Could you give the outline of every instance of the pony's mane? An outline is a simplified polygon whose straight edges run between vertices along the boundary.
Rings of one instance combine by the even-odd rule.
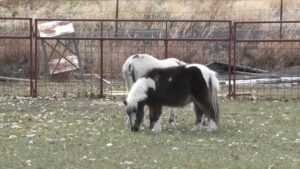
[[[129,92],[126,100],[128,105],[135,106],[136,106],[137,103],[147,98],[147,92],[149,88],[155,89],[155,82],[150,78],[143,77],[143,78],[138,79],[133,85],[130,91]]]

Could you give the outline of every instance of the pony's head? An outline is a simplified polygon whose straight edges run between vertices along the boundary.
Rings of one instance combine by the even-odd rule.
[[[145,101],[148,97],[148,91],[150,88],[155,89],[155,83],[153,79],[144,77],[137,80],[133,85],[127,96],[126,101],[124,101],[124,105],[126,106],[126,112],[128,116],[131,130],[134,131],[138,131],[144,116],[144,107]]]
[[[143,109],[143,103],[139,103],[136,105],[130,105],[126,102],[128,101],[124,101],[124,103],[126,107],[126,111],[128,118],[128,124],[131,129],[131,131],[137,132],[138,131],[140,126],[143,119],[144,114]]]

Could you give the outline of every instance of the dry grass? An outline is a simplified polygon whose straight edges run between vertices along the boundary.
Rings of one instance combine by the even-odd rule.
[[[227,0],[223,1],[215,0],[204,0],[200,1],[190,0],[155,0],[151,1],[145,0],[121,0],[119,6],[119,18],[126,18],[161,19],[169,18],[184,19],[212,19],[216,18],[240,20],[248,19],[254,19],[258,20],[265,16],[256,11],[265,10],[270,12],[267,16],[271,20],[277,17],[280,4],[280,0],[268,0],[260,1],[256,0],[240,1]],[[2,0],[0,8],[6,16],[27,16],[35,18],[85,18],[115,18],[116,1],[112,0],[54,0],[50,1],[44,0],[26,0],[22,1],[12,0]],[[300,4],[298,0],[284,0],[284,9],[288,10],[298,8]],[[299,16],[299,12],[295,12],[293,15],[284,17],[292,17]]]
[[[133,133],[125,127],[125,116],[124,108],[121,102],[114,102],[98,100],[66,100],[54,101],[26,98],[20,98],[10,99],[0,98],[0,141],[1,145],[0,162],[2,168],[85,168],[168,168],[242,168],[270,168],[282,169],[286,168],[293,169],[299,168],[300,162],[299,102],[229,102],[225,101],[221,103],[221,121],[219,131],[215,133],[207,133],[205,129],[198,132],[191,132],[190,129],[194,122],[194,116],[190,106],[177,110],[177,128],[172,128],[167,123],[167,113],[162,115],[162,132],[158,134],[151,133],[148,129],[144,129],[137,133]]]

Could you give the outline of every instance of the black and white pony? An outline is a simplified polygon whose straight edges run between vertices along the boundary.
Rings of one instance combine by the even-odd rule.
[[[126,84],[129,90],[136,81],[137,80],[145,75],[146,75],[146,73],[155,68],[164,68],[178,66],[182,65],[186,65],[186,63],[175,58],[170,58],[162,60],[157,59],[154,57],[150,55],[146,54],[136,54],[127,58],[125,62],[122,67],[122,73],[126,83]],[[172,125],[175,125],[175,117],[174,110],[170,109],[169,123]],[[127,125],[130,125],[128,119],[127,121]]]
[[[161,131],[160,118],[162,111],[162,106],[181,107],[193,102],[196,117],[196,121],[192,131],[201,129],[204,121],[203,116],[204,114],[208,119],[208,132],[216,131],[219,118],[219,109],[217,93],[219,90],[219,82],[216,76],[216,73],[205,66],[200,64],[192,64],[188,65],[161,69],[161,68],[154,69],[138,80],[133,85],[124,103],[126,106],[126,111],[130,119],[131,131],[138,131],[144,115],[144,106],[148,104],[149,108],[150,129],[154,132],[158,132]]]

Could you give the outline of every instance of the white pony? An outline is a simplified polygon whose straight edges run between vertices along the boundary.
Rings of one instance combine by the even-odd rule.
[[[162,60],[157,59],[154,57],[150,55],[146,54],[136,54],[129,57],[128,58],[125,62],[122,67],[122,73],[126,83],[127,87],[129,91],[132,86],[137,80],[145,75],[150,71],[155,68],[165,68],[186,65],[186,63],[175,58],[169,58]],[[171,125],[175,125],[175,115],[172,109],[170,111],[169,120],[169,124]],[[129,121],[127,119],[127,125],[129,125]]]

